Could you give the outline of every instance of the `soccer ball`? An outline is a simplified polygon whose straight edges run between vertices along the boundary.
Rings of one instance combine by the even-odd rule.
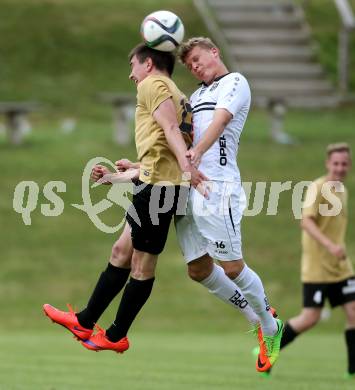
[[[180,17],[169,11],[157,11],[148,15],[143,21],[141,27],[141,33],[145,43],[149,47],[157,50],[170,52],[177,48],[184,38],[184,27]]]

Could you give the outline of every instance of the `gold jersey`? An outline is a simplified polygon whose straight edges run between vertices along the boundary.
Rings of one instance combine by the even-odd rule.
[[[345,247],[345,238],[347,223],[347,189],[343,192],[336,192],[334,188],[329,187],[325,176],[314,181],[307,191],[304,204],[308,206],[303,209],[303,216],[313,218],[321,232],[326,236],[334,243]],[[328,252],[322,245],[303,230],[302,233],[302,247],[303,251],[302,256],[301,277],[303,282],[310,283],[329,283],[341,281],[354,275],[353,267],[349,258],[343,259],[339,259]],[[334,216],[325,216],[320,212],[323,206],[331,210],[335,203],[329,197],[336,197],[336,200],[341,207],[340,213]]]
[[[169,182],[173,185],[181,184],[182,178],[182,172],[175,156],[170,149],[165,136],[164,131],[154,119],[153,114],[160,104],[166,100],[171,98],[176,108],[177,114],[177,121],[188,147],[192,142],[192,111],[187,99],[170,78],[162,75],[150,75],[138,84],[137,93],[137,104],[135,116],[135,139],[138,157],[140,164],[140,174],[139,179],[144,182],[151,184],[155,184],[162,181]]]

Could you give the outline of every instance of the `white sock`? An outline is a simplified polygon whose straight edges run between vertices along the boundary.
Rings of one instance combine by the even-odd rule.
[[[223,301],[231,305],[242,313],[250,323],[255,324],[259,323],[259,318],[250,306],[248,302],[243,295],[240,290],[236,289],[236,285],[226,276],[224,271],[222,267],[215,264],[213,270],[209,276],[200,282],[204,286],[209,289],[210,292],[219,298]]]
[[[261,281],[258,275],[251,269],[246,265],[245,265],[242,271],[233,281],[241,290],[248,301],[251,307],[255,313],[259,316],[260,320],[261,327],[264,335],[274,335],[277,331],[277,324],[271,313],[269,304],[265,295],[264,289]]]

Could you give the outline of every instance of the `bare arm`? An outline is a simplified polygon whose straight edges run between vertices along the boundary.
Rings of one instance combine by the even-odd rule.
[[[195,169],[191,164],[189,160],[186,156],[187,148],[178,125],[176,109],[171,97],[162,102],[154,112],[153,117],[163,130],[170,149],[174,154],[178,162],[180,169],[184,172],[189,172],[191,175],[191,183],[195,188],[204,181],[208,179],[200,172]]]
[[[334,243],[325,235],[321,231],[315,221],[312,217],[304,217],[301,221],[301,227],[313,238],[325,248],[329,251],[328,252],[339,259],[345,259],[346,257],[345,249],[341,246]]]
[[[224,108],[216,109],[211,123],[207,129],[203,136],[195,147],[191,149],[187,152],[187,156],[191,158],[191,162],[196,166],[198,166],[200,162],[202,156],[217,140],[223,132],[225,128],[232,118],[232,114]]]
[[[109,185],[117,183],[127,183],[139,177],[139,166],[137,169],[133,166],[124,170],[117,170],[116,172],[112,172],[106,167],[101,165],[97,165],[93,167],[91,174],[91,179],[95,181],[96,183],[101,184]]]
[[[176,157],[178,161],[180,167],[183,172],[188,171],[190,166],[189,162],[185,155],[187,148],[184,140],[181,134],[177,120],[177,115],[175,105],[170,97],[160,104],[158,108],[154,111],[153,116],[157,123],[161,126],[164,131],[165,136],[168,143],[169,147]]]
[[[112,173],[106,166],[100,165],[95,165],[92,170],[91,175],[91,179],[100,184],[104,184],[108,185],[112,184],[116,182],[118,183],[123,182],[128,182],[139,177],[139,172],[140,162],[132,162],[127,159],[122,159],[115,162],[116,168],[116,172]]]

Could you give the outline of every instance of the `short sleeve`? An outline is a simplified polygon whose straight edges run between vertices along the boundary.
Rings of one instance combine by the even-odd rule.
[[[312,182],[308,188],[306,192],[305,198],[303,203],[302,214],[303,217],[311,217],[316,218],[319,214],[319,206],[321,202],[321,188],[316,182]]]
[[[168,99],[172,97],[172,94],[169,89],[167,85],[163,80],[157,79],[151,79],[147,79],[142,81],[138,87],[138,92],[137,99],[138,103],[143,104],[146,108],[151,114],[158,108],[161,103]]]
[[[215,108],[223,108],[230,112],[233,117],[244,107],[249,108],[251,97],[250,88],[248,83],[244,76],[237,73],[233,73],[227,76],[223,83],[220,87],[220,91],[217,99],[217,103]]]

